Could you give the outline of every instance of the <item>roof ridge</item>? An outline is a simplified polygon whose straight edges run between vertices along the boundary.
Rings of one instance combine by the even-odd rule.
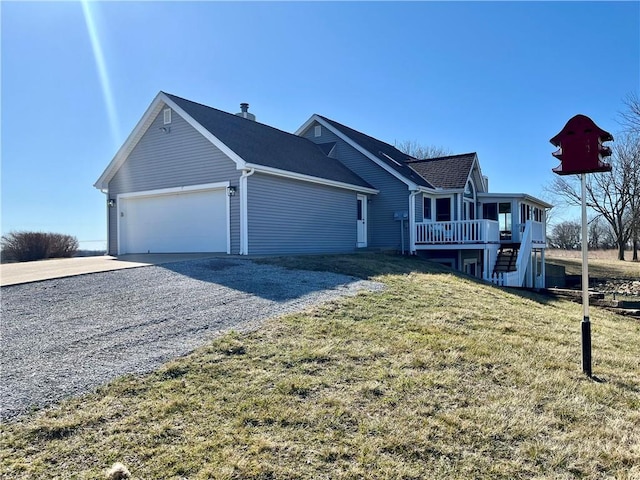
[[[463,157],[477,155],[477,152],[469,152],[467,153],[450,155],[439,157],[420,159],[419,159],[412,160],[405,162],[410,164],[413,163],[428,162],[451,159],[458,157]]]
[[[365,137],[366,137],[372,140],[383,144],[398,151],[401,154],[413,158],[411,155],[405,153],[400,150],[396,147],[384,141],[357,130],[341,123],[331,119],[322,115],[316,114],[321,118],[328,121],[338,125],[339,126],[345,128]]]
[[[161,92],[168,96],[172,99],[177,99],[197,105],[201,107],[207,108],[223,114],[228,115],[231,117],[249,121],[253,123],[276,131],[280,133],[286,134],[292,137],[299,139],[303,139],[304,138],[294,134],[265,123],[254,120],[247,119],[243,117],[237,115],[214,107],[182,97],[162,91]]]

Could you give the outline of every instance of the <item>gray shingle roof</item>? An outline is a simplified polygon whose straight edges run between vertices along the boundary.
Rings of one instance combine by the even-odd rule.
[[[407,164],[419,174],[426,179],[437,188],[450,189],[464,189],[472,167],[474,160],[477,156],[475,152],[436,158],[421,160],[410,160]]]
[[[368,188],[374,188],[340,162],[327,156],[311,141],[255,121],[250,120],[170,94],[164,93],[195,120],[245,161],[250,163],[320,178]]]
[[[408,162],[416,159],[400,151],[391,145],[374,138],[320,115],[317,115],[321,118],[369,152],[405,178],[420,186],[433,188],[433,185],[425,178],[408,166]]]

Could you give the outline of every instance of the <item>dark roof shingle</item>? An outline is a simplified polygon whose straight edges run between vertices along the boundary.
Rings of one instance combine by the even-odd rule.
[[[426,179],[437,188],[450,189],[464,189],[474,161],[476,157],[476,152],[421,160],[411,160],[406,163],[420,175]]]
[[[250,120],[166,93],[167,96],[195,120],[245,161],[249,163],[320,178],[368,188],[374,188],[339,161],[328,157],[311,141],[255,121]]]
[[[365,149],[405,178],[420,186],[433,188],[429,181],[407,165],[407,162],[415,159],[399,150],[391,145],[374,138],[318,114],[318,116],[337,129],[343,134]]]

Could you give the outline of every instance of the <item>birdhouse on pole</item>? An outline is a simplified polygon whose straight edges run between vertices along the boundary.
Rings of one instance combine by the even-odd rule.
[[[601,172],[611,171],[611,165],[604,162],[603,158],[611,155],[611,150],[608,146],[604,146],[602,142],[613,141],[613,136],[608,132],[600,128],[587,116],[579,114],[569,120],[560,133],[550,139],[551,143],[560,149],[551,154],[561,161],[561,165],[551,170],[555,173],[561,175]]]

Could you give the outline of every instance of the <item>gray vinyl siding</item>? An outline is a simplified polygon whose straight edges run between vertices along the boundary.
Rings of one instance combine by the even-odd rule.
[[[249,254],[338,253],[355,251],[357,236],[357,207],[356,192],[328,186],[257,173],[248,178],[248,230]]]
[[[394,211],[409,211],[409,191],[407,185],[399,180],[339,137],[323,126],[321,137],[315,137],[314,128],[317,123],[314,123],[301,135],[316,143],[336,142],[333,157],[340,161],[375,188],[379,190],[378,194],[368,196],[371,201],[368,205],[368,246],[374,248],[401,250],[401,237],[400,222],[394,220]],[[405,249],[408,249],[409,243],[408,227],[405,229]]]
[[[424,218],[424,195],[421,193],[416,195],[415,200],[416,204],[415,207],[415,221],[418,222],[423,222]]]
[[[162,110],[109,183],[109,198],[116,199],[117,194],[203,184],[229,181],[231,185],[238,187],[240,173],[236,168],[236,164],[210,142],[173,110],[169,134],[159,130],[164,126]],[[240,213],[239,194],[230,198],[231,253],[239,253],[240,243]],[[109,209],[109,254],[117,254],[117,220],[118,210],[117,206]]]

